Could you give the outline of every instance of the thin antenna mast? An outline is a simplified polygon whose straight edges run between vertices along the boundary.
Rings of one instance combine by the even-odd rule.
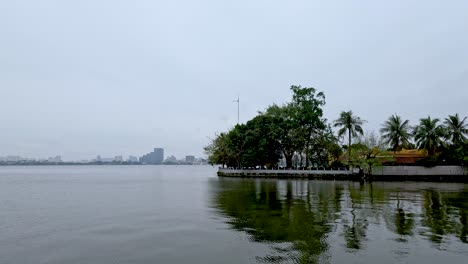
[[[237,124],[239,124],[239,118],[240,114],[239,116],[240,110],[240,102],[239,95],[237,99],[237,100],[232,101],[237,103],[237,118],[238,120],[237,119]]]

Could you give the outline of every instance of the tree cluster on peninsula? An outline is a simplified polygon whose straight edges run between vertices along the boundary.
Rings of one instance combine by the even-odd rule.
[[[291,86],[292,97],[290,102],[281,105],[273,104],[253,118],[244,124],[238,124],[228,131],[216,135],[204,149],[208,157],[209,163],[234,168],[278,168],[280,160],[284,168],[320,168],[324,169],[340,167],[357,167],[370,169],[382,161],[377,157],[386,153],[394,153],[403,149],[418,149],[427,153],[426,157],[421,163],[432,165],[452,164],[468,166],[468,128],[467,117],[461,118],[458,114],[450,115],[443,120],[429,117],[420,119],[418,125],[411,127],[409,121],[396,114],[391,116],[383,123],[378,135],[373,132],[365,134],[362,127],[365,121],[351,111],[343,111],[336,120],[330,122],[323,117],[323,107],[325,103],[325,94],[311,87]],[[336,134],[333,128],[337,129]]]

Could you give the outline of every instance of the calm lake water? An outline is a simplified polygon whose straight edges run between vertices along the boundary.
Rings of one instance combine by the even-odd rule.
[[[217,178],[215,168],[204,166],[57,166],[53,167],[0,167],[0,264],[19,263],[97,263],[101,264],[132,263],[468,263],[468,185],[436,183],[382,183],[362,184],[351,182],[293,180],[273,180]]]

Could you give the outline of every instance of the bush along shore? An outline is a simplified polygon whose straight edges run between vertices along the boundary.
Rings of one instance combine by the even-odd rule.
[[[462,117],[456,114],[441,119],[428,116],[420,119],[417,125],[411,127],[410,122],[395,113],[382,123],[379,133],[364,133],[363,126],[366,121],[351,111],[342,111],[336,120],[330,122],[322,116],[325,103],[325,94],[311,87],[291,86],[292,97],[290,101],[281,105],[273,104],[244,124],[238,124],[228,131],[217,134],[204,149],[210,164],[232,169],[305,170],[352,170],[370,179],[374,169],[389,166],[420,166],[428,168],[438,166],[460,166],[465,173],[468,165],[468,126],[467,117]]]

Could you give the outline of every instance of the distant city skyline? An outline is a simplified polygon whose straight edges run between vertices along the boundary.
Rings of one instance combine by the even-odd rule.
[[[113,161],[122,161],[139,162],[141,157],[146,154],[130,155],[119,154],[115,155],[106,155],[108,156],[98,154],[91,157],[87,157],[79,159],[69,159],[61,155],[54,155],[50,157],[39,157],[16,155],[5,155],[0,153],[0,161],[8,161],[31,160],[46,160],[56,162],[66,161],[69,162],[79,162],[84,161],[88,162],[95,161],[104,161],[108,162]],[[196,158],[204,159],[205,155],[201,156],[189,155],[182,155],[178,157],[174,155],[169,155],[165,156],[163,153],[162,161],[165,161],[169,158],[174,161],[186,161],[188,157],[192,161]],[[154,148],[157,149],[164,149],[162,148]]]

